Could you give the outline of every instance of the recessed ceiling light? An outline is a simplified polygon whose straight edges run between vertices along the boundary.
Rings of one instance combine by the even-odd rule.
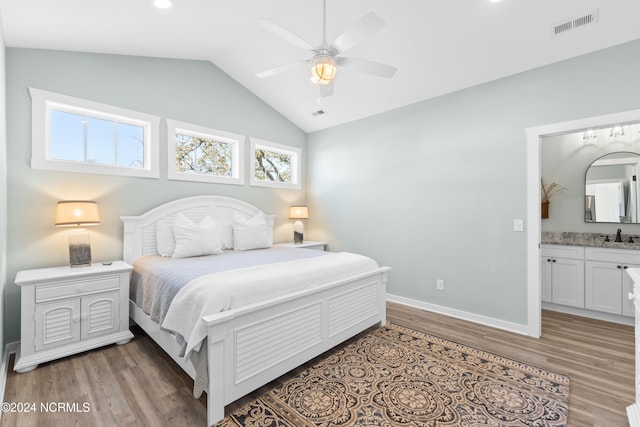
[[[172,0],[154,0],[154,2],[153,3],[156,8],[164,9],[169,8],[172,6]]]
[[[501,2],[501,0],[488,0],[492,3],[497,3]]]

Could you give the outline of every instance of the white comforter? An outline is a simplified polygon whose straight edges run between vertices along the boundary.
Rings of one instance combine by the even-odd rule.
[[[262,301],[338,280],[349,278],[378,269],[378,264],[373,260],[365,256],[349,253],[331,253],[321,257],[283,262],[209,274],[195,279],[181,289],[175,297],[169,308],[162,327],[180,334],[186,341],[185,357],[189,357],[191,352],[199,350],[202,342],[207,336],[207,327],[201,320],[204,316]]]

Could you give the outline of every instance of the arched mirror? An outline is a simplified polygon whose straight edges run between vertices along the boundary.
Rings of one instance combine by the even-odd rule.
[[[640,223],[639,206],[640,194],[636,178],[639,171],[640,161],[640,154],[629,152],[617,152],[608,154],[597,159],[587,168],[585,176],[585,222],[598,223]]]

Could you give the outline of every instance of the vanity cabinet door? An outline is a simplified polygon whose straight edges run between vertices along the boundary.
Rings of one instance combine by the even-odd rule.
[[[587,309],[616,314],[623,314],[622,303],[623,296],[622,285],[624,266],[623,264],[597,261],[586,261],[586,274],[585,289],[586,293],[585,300],[585,305]]]
[[[553,258],[551,262],[552,290],[552,303],[559,304],[581,308],[584,308],[584,261],[572,259]]]
[[[633,293],[634,284],[632,278],[627,274],[622,274],[622,315],[634,317],[635,315],[635,306],[633,301],[628,298],[629,293]],[[624,264],[628,268],[640,268],[640,264]]]

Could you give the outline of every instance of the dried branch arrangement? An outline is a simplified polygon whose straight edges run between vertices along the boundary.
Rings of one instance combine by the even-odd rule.
[[[562,192],[567,190],[567,189],[554,182],[549,184],[545,184],[541,177],[541,187],[542,191],[541,198],[541,202],[549,202],[551,197]]]

